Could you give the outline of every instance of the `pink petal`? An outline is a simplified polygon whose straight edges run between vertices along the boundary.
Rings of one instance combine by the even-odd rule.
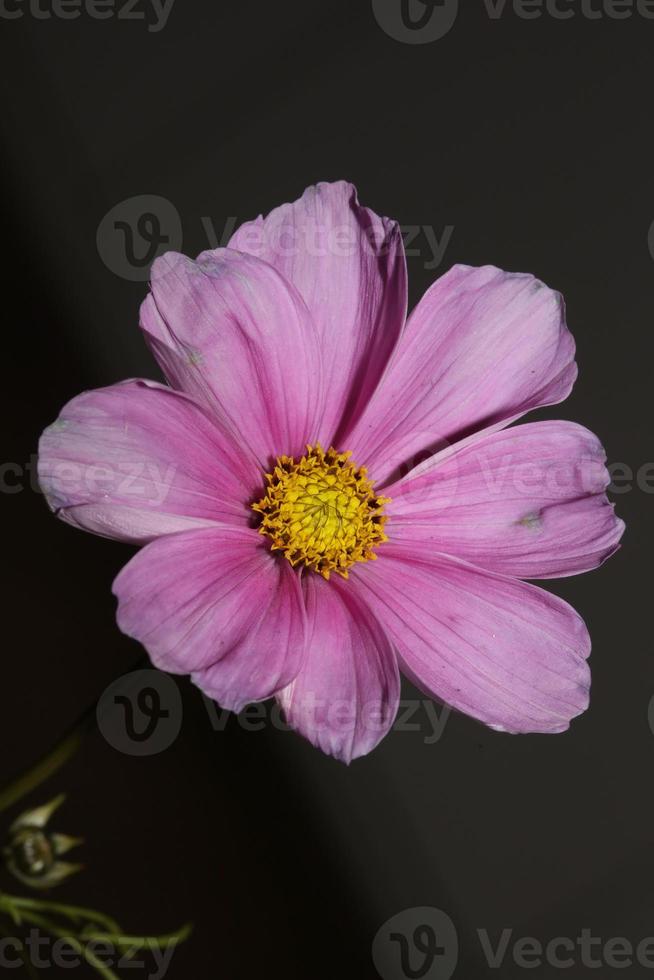
[[[323,395],[318,337],[308,310],[298,293],[267,263],[226,248],[201,254],[195,262],[178,253],[169,253],[154,261],[150,295],[141,307],[141,323],[154,353],[172,386],[190,393],[228,423],[238,437],[266,468],[276,454],[302,454],[308,441],[315,441],[322,412]]]
[[[310,573],[304,580],[309,636],[307,659],[294,681],[277,695],[289,723],[320,749],[347,763],[371,751],[388,732],[396,716],[400,692],[400,682],[396,658],[390,641],[377,621],[349,584],[336,579],[328,582]]]
[[[288,562],[274,560],[255,530],[222,527],[201,529],[160,538],[142,549],[117,576],[113,589],[119,601],[117,619],[121,631],[143,643],[155,665],[171,673],[188,674],[204,692],[229,710],[238,711],[248,702],[265,699],[292,681],[302,665],[305,652],[305,613],[299,578]]]
[[[218,424],[186,396],[152,382],[133,380],[79,395],[65,406],[56,422],[44,431],[39,444],[39,481],[51,508],[68,523],[106,536],[141,543],[163,534],[219,522],[244,526],[250,514],[248,504],[259,488],[260,473],[255,459]]]
[[[365,592],[366,601],[392,639],[398,651],[402,669],[424,691],[497,729],[513,732],[561,732],[568,728],[570,720],[587,709],[590,680],[587,660],[591,642],[583,620],[567,603],[535,586],[489,572],[433,551],[432,546],[384,543],[378,561],[358,567],[351,575]]]
[[[544,578],[570,575],[597,567],[616,550],[624,529],[604,491],[611,480],[605,466],[605,454],[597,437],[581,426],[566,421],[548,421],[522,425],[487,435],[457,451],[457,446],[436,455],[385,491],[393,500],[385,509],[390,518],[386,531],[396,542],[429,541],[436,551],[452,554],[489,570],[522,578]]]
[[[502,427],[533,408],[559,402],[568,396],[576,375],[573,339],[566,326],[562,298],[530,275],[507,273],[490,266],[479,268],[456,266],[433,284],[412,314],[384,379],[346,443],[359,465],[367,465],[377,484],[398,476],[444,444],[451,444],[471,432],[490,427]]]
[[[289,282],[293,283],[308,305],[320,334],[325,383],[328,394],[320,435],[325,447],[334,441],[337,429],[344,433],[363,408],[375,388],[404,325],[406,314],[406,265],[401,231],[396,222],[381,217],[358,203],[356,188],[341,180],[335,183],[320,183],[307,189],[298,201],[276,208],[268,216],[242,225],[230,241],[230,247],[258,256],[275,266]]]

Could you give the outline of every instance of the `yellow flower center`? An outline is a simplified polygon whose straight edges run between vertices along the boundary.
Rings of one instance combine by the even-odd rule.
[[[296,462],[293,457],[279,456],[274,471],[265,475],[268,485],[266,495],[251,507],[262,516],[259,532],[272,538],[272,550],[281,551],[293,566],[302,563],[328,580],[333,570],[347,580],[349,568],[356,562],[377,559],[373,548],[388,539],[383,530],[386,519],[383,515],[383,506],[391,500],[376,495],[365,467],[358,468],[348,461],[352,453],[338,453],[331,448],[326,452],[318,445],[307,447],[307,453]]]

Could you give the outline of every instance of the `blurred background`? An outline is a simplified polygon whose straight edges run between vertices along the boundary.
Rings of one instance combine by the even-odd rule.
[[[628,528],[620,554],[595,573],[546,584],[582,612],[594,640],[591,708],[565,735],[513,737],[494,733],[464,716],[438,714],[438,727],[424,704],[370,756],[346,768],[270,721],[260,725],[213,713],[187,681],[174,680],[161,697],[181,696],[177,730],[145,756],[92,726],[78,755],[23,804],[41,804],[64,789],[70,795],[57,817],[58,829],[86,837],[79,855],[87,868],[56,891],[57,900],[97,907],[116,916],[129,933],[162,934],[192,919],[196,931],[171,959],[167,977],[374,980],[372,942],[386,921],[408,909],[439,908],[456,927],[459,949],[455,977],[523,976],[510,950],[519,937],[623,937],[635,945],[654,933],[653,785],[651,580],[654,450],[651,439],[654,270],[654,178],[652,132],[654,21],[647,5],[560,2],[559,8],[473,2],[462,5],[383,2],[217,4],[201,0],[50,6],[43,0],[3,0],[0,29],[3,303],[6,352],[3,466],[4,634],[0,696],[0,787],[33,763],[122,675],[147,666],[140,648],[116,628],[110,583],[133,549],[75,531],[52,518],[35,484],[34,456],[40,432],[77,392],[134,376],[159,377],[136,326],[153,252],[174,246],[191,255],[225,241],[237,224],[297,196],[315,180],[351,179],[363,202],[406,228],[412,306],[434,278],[458,261],[530,272],[564,293],[578,349],[580,379],[566,404],[538,415],[578,420],[599,434],[615,467],[615,500]],[[513,935],[501,969],[489,966],[478,933],[486,929],[494,948],[506,928]],[[385,979],[450,977],[445,963],[419,973],[387,965]],[[0,817],[1,842],[21,806]],[[634,961],[626,976],[650,976],[651,968]],[[536,976],[559,976],[551,961],[531,971]],[[21,890],[0,870],[0,890]],[[595,970],[576,959],[574,977]],[[422,914],[410,911],[408,937]],[[406,699],[422,697],[406,684]]]

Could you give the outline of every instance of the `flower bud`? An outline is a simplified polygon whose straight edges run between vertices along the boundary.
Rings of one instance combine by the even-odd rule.
[[[14,876],[24,884],[33,888],[44,889],[53,887],[80,869],[81,865],[60,860],[61,856],[76,846],[82,843],[81,839],[58,833],[48,832],[47,826],[53,814],[64,801],[65,795],[60,795],[49,803],[26,812],[17,819],[10,829],[10,839],[3,852],[7,867]]]

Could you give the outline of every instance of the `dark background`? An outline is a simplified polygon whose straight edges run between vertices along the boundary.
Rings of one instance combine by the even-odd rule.
[[[423,233],[408,260],[412,305],[434,277],[459,261],[531,272],[565,293],[581,374],[570,401],[541,415],[581,421],[602,436],[610,459],[637,470],[654,458],[651,438],[654,264],[647,236],[654,217],[652,114],[654,20],[574,17],[522,20],[509,7],[496,21],[470,0],[445,38],[423,45],[401,43],[383,33],[367,0],[233,4],[176,0],[164,30],[152,33],[144,20],[39,19],[24,6],[21,19],[0,19],[2,94],[3,296],[6,394],[4,459],[26,468],[41,431],[76,392],[138,375],[157,376],[137,330],[138,307],[147,287],[109,269],[96,244],[97,227],[110,208],[139,194],[157,194],[171,202],[182,220],[184,251],[192,255],[208,246],[205,217],[220,235],[228,218],[242,221],[295,197],[316,179],[352,179],[364,203],[407,224],[454,228],[440,269],[425,269],[432,256]],[[195,936],[174,954],[169,978],[375,978],[370,942],[386,919],[407,908],[436,905],[455,920],[461,947],[456,977],[523,976],[508,956],[502,971],[487,969],[476,936],[477,928],[538,937],[577,936],[585,926],[602,938],[654,936],[653,825],[654,739],[647,720],[651,695],[651,520],[654,497],[634,480],[615,499],[628,528],[622,550],[607,566],[589,575],[546,584],[581,611],[594,638],[592,707],[565,735],[512,737],[493,733],[466,717],[452,715],[439,742],[425,745],[428,728],[391,734],[372,755],[346,768],[292,735],[272,728],[248,733],[234,720],[215,732],[197,691],[180,681],[185,706],[181,735],[168,750],[144,759],[120,753],[93,731],[74,760],[26,802],[40,803],[64,788],[70,794],[57,826],[85,836],[85,870],[52,897],[113,912],[129,932],[161,933],[193,919]],[[110,584],[132,550],[77,532],[53,519],[25,473],[5,469],[3,494],[4,626],[0,699],[0,785],[37,759],[112,682],[139,662],[141,649],[117,630]],[[653,971],[634,965],[625,976],[649,976]],[[562,971],[543,966],[533,976],[559,976]]]

